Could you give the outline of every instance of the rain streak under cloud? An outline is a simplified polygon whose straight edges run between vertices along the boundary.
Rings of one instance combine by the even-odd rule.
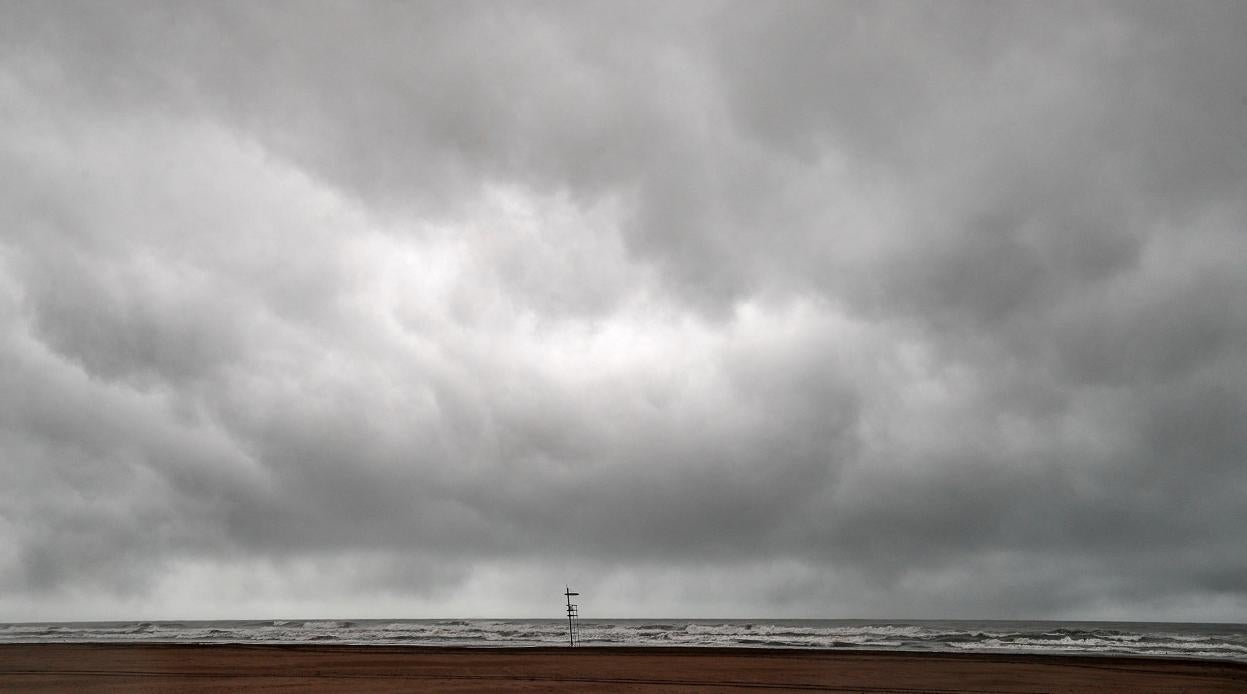
[[[558,616],[564,582],[581,589],[585,616],[1099,618],[1247,621],[1247,6],[1240,3],[645,3],[81,3],[0,1],[0,612],[6,620],[116,618]]]

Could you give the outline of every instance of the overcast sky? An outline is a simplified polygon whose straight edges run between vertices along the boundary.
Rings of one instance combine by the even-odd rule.
[[[564,582],[581,591],[583,616],[1247,619],[1247,3],[646,3],[231,3],[1,2],[0,25],[0,621],[125,618],[559,616]]]

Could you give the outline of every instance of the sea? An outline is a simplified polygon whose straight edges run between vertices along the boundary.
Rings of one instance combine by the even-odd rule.
[[[619,619],[584,619],[579,622],[580,646],[663,646],[872,650],[943,652],[1097,654],[1191,658],[1247,662],[1247,624],[1014,621],[959,621]],[[0,624],[0,643],[132,642],[214,644],[286,644],[293,643],[486,647],[530,647],[567,645],[567,621],[556,619],[433,619],[295,620],[17,623]]]

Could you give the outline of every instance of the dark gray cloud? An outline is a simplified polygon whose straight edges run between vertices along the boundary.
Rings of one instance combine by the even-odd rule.
[[[494,4],[8,4],[0,12],[0,456],[9,482],[0,494],[0,601],[15,618],[264,614],[542,614],[551,608],[538,586],[574,580],[616,614],[671,612],[680,603],[706,614],[1246,619],[1243,495],[1247,492],[1247,271],[1247,85],[1246,13],[1234,3],[1068,5],[913,3]]]

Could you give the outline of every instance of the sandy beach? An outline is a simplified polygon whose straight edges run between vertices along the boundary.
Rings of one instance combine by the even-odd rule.
[[[768,691],[891,692],[1247,692],[1247,663],[1121,657],[1001,655],[695,648],[544,648],[504,649],[298,645],[0,644],[0,692],[215,692],[238,691],[291,692],[687,692]]]

